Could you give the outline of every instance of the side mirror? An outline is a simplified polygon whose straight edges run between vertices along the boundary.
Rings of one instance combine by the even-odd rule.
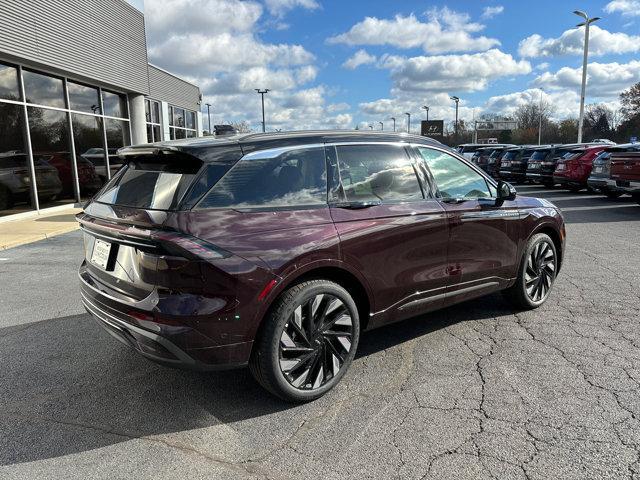
[[[510,201],[515,199],[517,193],[515,187],[509,183],[502,180],[498,182],[497,189],[497,201],[505,201],[509,200]]]

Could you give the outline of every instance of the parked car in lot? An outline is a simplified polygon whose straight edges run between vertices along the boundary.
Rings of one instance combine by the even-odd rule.
[[[623,152],[612,152],[610,158],[610,176],[612,181],[615,181],[615,187],[625,193],[631,194],[634,199],[640,204],[640,150],[629,151]]]
[[[526,176],[528,161],[531,156],[537,147],[528,146],[520,146],[507,149],[501,159],[499,174],[499,178],[518,183],[523,183],[527,178]]]
[[[564,156],[567,152],[586,144],[565,144],[561,145],[551,145],[537,148],[528,161],[526,176],[528,180],[542,185],[548,188],[554,187],[553,176],[558,160]]]
[[[489,161],[492,157],[494,153],[498,153],[503,152],[505,148],[509,147],[513,147],[515,145],[492,145],[490,146],[486,146],[477,150],[471,158],[471,161],[484,171],[488,172],[490,162]]]
[[[28,158],[25,153],[13,151],[0,154],[0,210],[7,210],[17,203],[31,203],[31,178]],[[39,198],[48,200],[56,198],[62,191],[62,184],[56,169],[40,156],[34,156],[34,166]]]
[[[124,148],[120,154],[129,161],[77,218],[84,233],[84,260],[79,270],[81,297],[86,308],[110,334],[152,360],[172,366],[208,369],[248,365],[260,385],[286,400],[305,401],[318,398],[337,384],[354,358],[361,332],[500,290],[520,308],[536,308],[546,301],[564,258],[565,230],[561,212],[547,200],[517,196],[514,188],[505,182],[496,182],[464,158],[438,142],[419,136],[341,131],[251,134],[215,139],[185,140]]]
[[[457,147],[456,146],[456,150],[467,159],[471,159],[471,158],[478,149],[484,148],[488,146],[487,144],[471,143],[466,144],[462,144]]]
[[[553,176],[554,184],[559,184],[563,187],[567,188],[571,191],[576,192],[588,187],[588,179],[592,171],[593,161],[597,156],[601,152],[606,148],[606,145],[590,146],[578,148],[565,154],[562,158],[558,160]]]
[[[618,188],[615,180],[610,179],[610,171],[611,163],[610,158],[613,153],[636,152],[640,152],[640,143],[634,143],[632,144],[623,144],[605,147],[593,161],[593,165],[591,173],[587,181],[589,187],[604,194],[610,198],[617,198],[625,193],[622,189]]]
[[[494,149],[487,160],[486,173],[490,175],[492,178],[497,179],[499,178],[499,172],[502,158],[509,148],[515,147],[513,145],[505,145]]]
[[[91,162],[94,166],[97,174],[101,182],[104,184],[107,179],[107,172],[104,148],[91,148],[82,153],[81,157]],[[107,150],[109,162],[109,169],[112,178],[122,166],[124,164],[117,154],[117,149],[108,148]]]
[[[73,165],[70,152],[60,152],[42,153],[41,158],[45,160],[52,166],[56,168],[63,187],[62,194],[73,196],[74,192]],[[98,191],[103,184],[96,172],[96,169],[91,162],[80,156],[77,159],[78,181],[82,195],[90,195]]]

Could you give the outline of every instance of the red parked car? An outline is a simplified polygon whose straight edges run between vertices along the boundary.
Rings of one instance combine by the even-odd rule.
[[[609,145],[601,145],[574,149],[566,154],[558,161],[553,175],[553,179],[555,183],[567,188],[574,193],[589,187],[587,181],[591,173],[593,161],[600,152],[605,149]]]
[[[72,196],[74,194],[73,179],[73,165],[70,152],[62,152],[41,153],[41,156],[52,166],[56,168],[63,187],[63,194]],[[77,156],[77,163],[79,187],[83,196],[93,194],[99,190],[102,185],[95,168],[93,164],[80,156]]]
[[[610,176],[611,180],[615,182],[618,189],[624,192],[632,195],[634,199],[640,204],[640,152],[636,151],[613,153],[610,158],[611,164],[611,171]]]
[[[84,259],[79,272],[83,305],[110,334],[152,360],[173,366],[208,369],[249,365],[254,376],[266,389],[287,400],[306,401],[319,397],[337,384],[354,358],[361,332],[501,290],[519,308],[531,309],[541,306],[549,296],[564,257],[565,229],[561,212],[548,200],[518,196],[507,182],[496,182],[454,150],[424,137],[401,134],[340,131],[252,134],[210,139],[191,139],[130,147],[119,152],[128,162],[77,217],[84,232]]]

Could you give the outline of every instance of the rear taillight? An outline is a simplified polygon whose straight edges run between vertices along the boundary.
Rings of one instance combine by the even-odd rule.
[[[208,261],[218,259],[231,257],[231,253],[199,238],[189,235],[176,232],[170,232],[160,231],[151,233],[152,239],[160,242],[165,250],[171,253],[183,256],[191,256]]]

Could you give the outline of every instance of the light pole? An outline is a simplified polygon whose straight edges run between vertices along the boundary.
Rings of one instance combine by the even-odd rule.
[[[411,113],[407,112],[405,112],[405,115],[407,115],[407,133],[410,133],[411,119]]]
[[[458,113],[459,101],[460,101],[459,97],[455,96],[452,96],[449,98],[455,102],[455,125],[454,123],[455,134],[456,138],[458,135]]]
[[[210,108],[211,104],[207,103],[205,104],[207,107],[208,121],[208,125],[209,135],[211,135],[212,134],[211,125]]]
[[[582,142],[583,123],[584,117],[584,108],[586,84],[587,66],[588,54],[589,32],[590,24],[600,19],[600,17],[589,18],[587,14],[583,11],[577,10],[572,12],[585,20],[576,26],[578,27],[585,26],[585,33],[584,48],[583,61],[582,82],[581,91],[580,108],[577,144]]]
[[[373,124],[369,124],[368,127],[369,125],[370,130],[373,130]]]
[[[384,123],[382,122],[377,122],[380,124],[382,132],[383,130],[384,132]]]
[[[393,122],[393,131],[396,132],[396,118],[394,117],[390,117],[390,118]]]
[[[429,119],[429,106],[423,106],[422,109],[426,110],[426,121],[430,120]]]
[[[262,128],[263,134],[266,130],[265,117],[264,96],[264,95],[270,91],[269,89],[265,89],[261,90],[262,89],[255,89],[255,91],[261,95],[262,103]]]

